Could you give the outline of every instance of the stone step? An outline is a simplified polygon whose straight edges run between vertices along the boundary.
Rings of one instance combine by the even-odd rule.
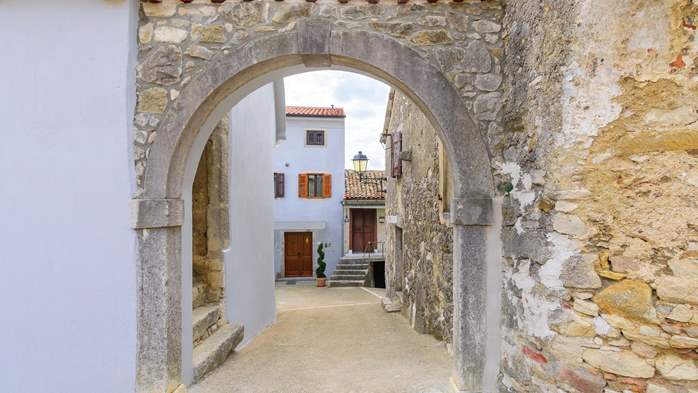
[[[363,280],[343,280],[339,281],[333,280],[329,280],[328,282],[328,286],[331,287],[360,287],[365,285],[365,281]]]
[[[347,274],[367,274],[369,269],[348,269],[343,267],[339,267],[334,270],[334,273],[340,272],[344,272]]]
[[[194,346],[196,346],[203,340],[215,332],[218,328],[218,323],[222,316],[221,309],[221,305],[217,304],[215,305],[203,306],[195,308],[192,313],[193,337]]]
[[[363,259],[340,259],[339,264],[362,264],[366,265],[370,264],[370,263],[375,260]]]
[[[364,280],[366,276],[365,274],[338,274],[336,273],[332,275],[331,280],[339,281],[343,280],[347,280],[351,281],[356,280]]]
[[[206,303],[206,283],[195,278],[192,287],[192,304],[193,308],[200,307]]]
[[[194,370],[193,383],[200,381],[206,375],[221,365],[240,343],[244,336],[244,330],[243,326],[230,324],[229,323],[220,327],[216,332],[206,339],[198,346],[193,350],[193,366]]]
[[[336,267],[337,270],[368,270],[369,266],[368,264],[363,265],[355,264],[346,264],[339,263]]]

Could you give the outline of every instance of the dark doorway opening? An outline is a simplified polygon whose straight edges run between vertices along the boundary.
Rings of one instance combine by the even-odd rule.
[[[385,267],[385,262],[383,261],[372,262],[373,280],[375,288],[386,288]]]

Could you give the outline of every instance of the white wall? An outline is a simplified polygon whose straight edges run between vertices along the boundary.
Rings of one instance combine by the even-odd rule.
[[[230,232],[231,236],[230,249],[225,252],[225,272],[226,310],[228,319],[235,323],[242,323],[245,328],[244,345],[275,320],[275,311],[273,249],[273,184],[272,153],[276,130],[274,89],[272,84],[268,84],[252,93],[235,106],[231,112],[230,150]]]
[[[274,220],[278,223],[325,223],[324,230],[313,230],[313,243],[324,242],[331,243],[331,247],[325,250],[327,267],[326,274],[331,275],[342,253],[343,243],[342,235],[343,221],[341,201],[344,195],[344,182],[345,128],[344,119],[322,118],[307,118],[287,117],[286,128],[286,139],[277,144],[273,152],[274,172],[285,173],[285,197],[274,199]],[[298,197],[298,174],[305,172],[328,173],[332,174],[332,197],[325,199],[304,199]],[[325,139],[326,146],[305,146],[305,129],[326,129]],[[280,230],[276,232],[275,263],[277,272],[281,270],[283,263],[283,236]],[[315,267],[317,258],[315,245],[313,262]],[[307,229],[312,229],[314,225],[309,224]]]
[[[2,177],[0,188],[0,266],[0,303],[3,315],[0,327],[0,392],[133,392],[135,382],[136,306],[134,234],[129,225],[129,204],[131,189],[130,128],[134,99],[132,78],[135,13],[137,2],[80,0],[63,1],[47,0],[7,0],[0,5],[0,36],[2,40],[2,60],[0,64],[0,134],[0,173]]]

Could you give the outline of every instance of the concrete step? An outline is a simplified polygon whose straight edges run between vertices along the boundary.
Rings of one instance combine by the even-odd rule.
[[[221,365],[240,343],[244,336],[244,328],[240,325],[233,325],[228,323],[220,327],[216,332],[206,339],[198,346],[193,350],[193,365],[194,370],[193,383],[200,381],[206,375]]]
[[[214,333],[218,328],[218,324],[222,315],[220,303],[215,305],[203,306],[195,308],[192,313],[193,341],[195,347],[205,339]]]
[[[342,281],[334,280],[329,280],[328,282],[328,286],[331,287],[361,287],[365,285],[365,281],[363,280],[340,280]]]
[[[332,275],[332,279],[336,276],[346,276],[365,277],[368,273],[368,271],[358,270],[335,270],[335,271]]]

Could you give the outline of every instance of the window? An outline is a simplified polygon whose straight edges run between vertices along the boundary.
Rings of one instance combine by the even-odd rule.
[[[285,184],[285,180],[284,173],[274,173],[274,194],[275,198],[283,198],[284,196]]]
[[[306,145],[311,146],[325,146],[325,130],[306,130]]]
[[[299,174],[299,180],[298,184],[299,192],[299,198],[311,199],[322,198],[331,198],[331,174],[313,174]]]

